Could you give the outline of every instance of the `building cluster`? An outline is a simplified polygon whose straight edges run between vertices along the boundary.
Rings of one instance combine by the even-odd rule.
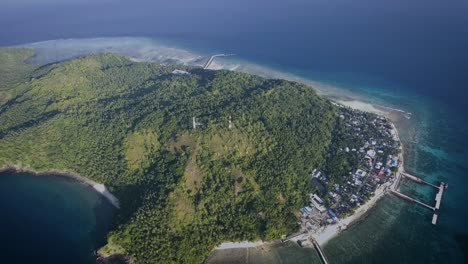
[[[371,198],[375,191],[381,184],[393,180],[399,165],[400,144],[395,130],[392,124],[384,117],[347,108],[340,108],[339,118],[345,132],[340,142],[331,142],[336,145],[336,151],[344,155],[330,155],[345,157],[346,161],[352,161],[352,169],[343,175],[327,175],[324,169],[315,168],[310,174],[313,192],[309,196],[309,203],[304,207],[300,209],[301,228],[305,231],[316,231],[325,226],[337,222],[341,218],[353,213],[354,209],[362,205]]]

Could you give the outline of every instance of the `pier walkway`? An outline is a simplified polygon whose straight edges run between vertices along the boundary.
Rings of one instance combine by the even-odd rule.
[[[325,256],[325,255],[317,241],[314,239],[313,238],[312,242],[316,250],[319,254],[321,261],[322,259],[323,264],[328,264],[328,262]]]
[[[400,192],[395,190],[392,190],[390,191],[400,197],[410,201],[421,205],[425,207],[434,211],[436,208],[419,201],[411,197]]]
[[[301,231],[290,235],[285,238],[285,239],[281,240],[282,243],[289,241],[293,241],[298,243],[302,246],[305,244],[301,244],[301,242],[305,242],[307,247],[311,247],[313,245],[319,256],[322,261],[323,264],[328,264],[328,262],[323,251],[322,250],[318,242],[314,239],[312,235],[306,231]]]
[[[206,63],[202,66],[203,68],[204,69],[208,69],[208,68],[216,57],[224,57],[233,56],[236,54],[217,54],[210,56],[210,57],[207,62],[204,62]]]
[[[438,217],[437,212],[440,208],[443,194],[444,190],[449,186],[445,183],[441,182],[439,186],[436,185],[423,180],[420,178],[412,175],[405,172],[401,172],[400,175],[415,182],[428,185],[433,187],[437,189],[438,191],[435,197],[435,206],[431,206],[415,199],[407,195],[400,192],[399,186],[401,182],[401,177],[398,177],[393,189],[389,190],[393,193],[399,197],[418,204],[423,206],[435,212],[432,218],[432,224],[436,225]]]
[[[438,189],[440,187],[438,186],[433,184],[425,181],[420,178],[417,177],[404,172],[400,173],[405,177],[414,181],[418,183],[425,184],[433,187]]]

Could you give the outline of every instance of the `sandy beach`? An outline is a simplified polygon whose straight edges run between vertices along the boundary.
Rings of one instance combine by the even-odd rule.
[[[222,243],[217,247],[214,249],[223,249],[242,248],[250,248],[260,246],[264,244],[264,242],[260,240],[252,242],[247,241],[237,242],[224,242]]]
[[[343,219],[340,219],[336,224],[328,225],[324,229],[314,236],[315,240],[322,246],[331,239],[347,228],[351,223],[359,219],[370,209],[376,204],[378,200],[384,196],[386,190],[392,183],[386,183],[377,188],[373,197],[363,205],[358,208],[353,214]]]
[[[384,110],[382,107],[376,106],[369,103],[364,102],[356,100],[334,100],[338,103],[351,108],[366,112],[369,112],[384,116],[388,116],[389,112]]]

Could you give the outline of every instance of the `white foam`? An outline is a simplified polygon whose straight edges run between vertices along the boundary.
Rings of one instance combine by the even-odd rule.
[[[150,38],[134,37],[120,37],[116,38],[69,39],[52,40],[21,45],[19,47],[33,48],[37,53],[32,62],[43,63],[47,63],[69,59],[86,54],[97,53],[117,53],[130,57],[133,61],[142,62],[155,62],[163,64],[179,64],[195,66],[202,66],[209,59],[208,55],[163,43]],[[306,84],[314,88],[319,94],[351,107],[380,114],[386,114],[392,111],[396,111],[404,114],[405,110],[380,105],[376,105],[357,95],[339,87],[330,84],[309,79],[293,74],[274,69],[269,67],[242,60],[237,57],[216,57],[210,65],[210,69],[219,70],[223,69],[253,74],[268,78],[284,79],[298,82]],[[384,107],[389,111],[382,111]]]

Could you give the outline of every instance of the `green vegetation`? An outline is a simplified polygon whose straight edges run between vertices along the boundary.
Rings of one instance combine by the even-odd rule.
[[[0,48],[0,105],[4,103],[10,99],[12,95],[11,95],[9,90],[14,87],[16,83],[26,80],[31,72],[38,66],[24,63],[25,60],[33,55],[35,53],[31,50],[26,49],[4,48]]]
[[[192,73],[187,76],[170,74],[176,66],[163,66],[151,63],[135,63],[122,56],[112,54],[92,55],[61,63],[37,67],[20,64],[31,50],[1,50],[1,54],[12,53],[20,70],[28,74],[15,75],[13,70],[1,72],[12,76],[6,83],[9,96],[0,107],[0,167],[10,164],[30,167],[37,170],[57,169],[74,172],[105,184],[120,199],[121,207],[115,225],[109,236],[110,244],[102,251],[110,253],[123,252],[139,263],[200,263],[214,246],[225,240],[277,239],[297,228],[295,212],[306,203],[311,188],[309,174],[312,168],[323,167],[332,137],[331,132],[337,120],[336,107],[305,85],[281,80],[269,80],[247,74],[225,71],[206,71],[199,68],[177,67]],[[194,130],[191,126],[193,116],[204,125]],[[232,129],[228,129],[228,115],[232,115]]]

